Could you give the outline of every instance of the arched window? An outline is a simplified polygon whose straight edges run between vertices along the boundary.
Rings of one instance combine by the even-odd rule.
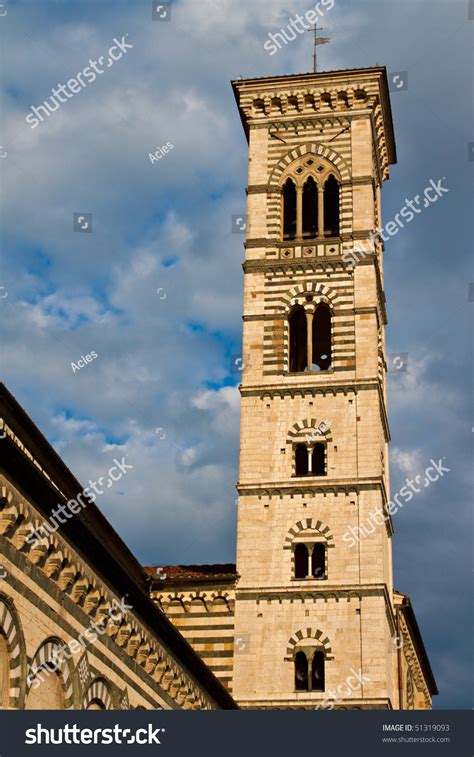
[[[300,444],[296,446],[295,453],[295,476],[304,476],[308,474],[308,461],[308,450],[305,444]]]
[[[313,545],[313,549],[311,557],[311,573],[313,578],[320,579],[326,579],[325,570],[326,572],[325,563],[326,550],[324,544],[318,542]]]
[[[339,236],[339,185],[335,177],[331,174],[326,181],[324,188],[324,232],[326,236]]]
[[[308,577],[308,567],[309,561],[308,550],[305,544],[297,544],[297,545],[294,551],[294,561],[295,579],[302,579]]]
[[[277,97],[275,97],[271,99],[271,111],[275,112],[282,112],[282,108],[281,99]]]
[[[331,366],[332,357],[331,352],[331,313],[328,307],[323,304],[319,304],[316,309],[313,316],[312,339],[312,370],[328,370]]]
[[[325,657],[323,652],[319,651],[314,653],[311,668],[311,689],[314,691],[324,691],[325,687]]]
[[[305,652],[299,651],[301,652],[297,652],[294,658],[295,674],[295,689],[298,691],[308,691],[308,663]]]
[[[297,209],[296,188],[294,183],[291,179],[287,179],[283,188],[283,240],[291,240],[296,238],[296,223]]]
[[[302,226],[303,238],[313,238],[317,236],[318,228],[318,192],[316,183],[310,175],[303,186],[302,211]]]
[[[312,457],[312,474],[315,476],[319,476],[326,475],[325,447],[324,443],[316,443],[313,448]]]
[[[297,306],[292,311],[289,318],[290,372],[304,372],[307,368],[307,323],[306,314],[303,307]]]

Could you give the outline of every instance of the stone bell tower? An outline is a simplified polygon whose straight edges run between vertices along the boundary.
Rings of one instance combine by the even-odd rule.
[[[389,490],[385,344],[384,331],[386,320],[383,271],[383,244],[377,232],[381,225],[380,191],[396,155],[385,67],[368,68],[233,81],[233,87],[249,145],[249,158],[245,276],[237,558],[233,695],[242,707],[258,708],[331,706],[357,708],[429,708],[436,689],[428,663],[408,598],[393,591]]]

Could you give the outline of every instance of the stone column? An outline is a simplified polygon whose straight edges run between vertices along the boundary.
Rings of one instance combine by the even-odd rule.
[[[314,544],[309,544],[308,546],[307,544],[308,554],[308,573],[307,577],[312,579],[312,555],[314,548]]]
[[[307,370],[310,371],[312,370],[312,332],[313,316],[313,312],[306,311],[307,335]]]
[[[297,197],[296,220],[296,238],[301,240],[303,233],[302,231],[303,227],[302,211],[303,209],[303,189],[301,186],[297,186],[296,190],[297,192]]]
[[[318,191],[318,232],[317,230],[318,237],[324,237],[324,187],[317,185]]]

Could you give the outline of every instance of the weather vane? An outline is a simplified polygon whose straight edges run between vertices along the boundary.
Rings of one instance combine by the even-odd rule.
[[[315,74],[317,71],[317,46],[323,44],[330,43],[330,37],[317,37],[317,31],[321,31],[324,29],[319,27],[318,28],[317,23],[312,27],[308,31],[314,32],[314,37],[313,60],[313,70]]]

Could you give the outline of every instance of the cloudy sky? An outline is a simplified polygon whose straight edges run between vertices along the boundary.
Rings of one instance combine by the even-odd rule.
[[[174,0],[169,21],[152,20],[151,1],[81,0],[0,3],[3,58],[1,87],[2,255],[0,302],[3,380],[82,482],[102,476],[118,455],[135,467],[97,503],[143,564],[234,561],[239,403],[233,357],[240,353],[241,331],[243,234],[231,233],[231,216],[245,211],[246,143],[229,82],[232,78],[306,72],[312,68],[311,36],[305,33],[272,56],[263,47],[269,36],[315,5],[307,0]],[[469,142],[472,138],[472,29],[467,0],[351,0],[337,0],[320,23],[331,43],[319,48],[322,70],[380,65],[399,75],[392,102],[399,161],[383,191],[384,223],[433,180],[450,189],[385,245],[388,354],[404,353],[404,369],[389,374],[392,492],[410,475],[422,473],[431,459],[443,459],[450,471],[395,515],[395,587],[411,595],[441,692],[434,706],[469,708],[469,611],[472,576],[470,530],[471,492],[468,450],[474,422],[469,401],[471,351],[468,325],[474,303],[469,299],[471,214]],[[51,89],[71,78],[123,37],[133,48],[34,129],[24,121],[31,109],[50,97]],[[92,213],[92,233],[73,231],[73,213]],[[70,364],[93,351],[98,357],[75,372]],[[174,148],[153,164],[148,155],[169,142]]]

